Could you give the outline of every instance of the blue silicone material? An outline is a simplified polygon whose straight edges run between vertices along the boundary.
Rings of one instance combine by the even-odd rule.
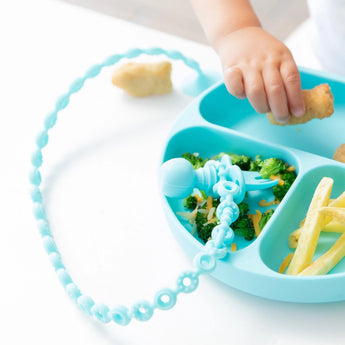
[[[40,188],[42,181],[40,170],[43,163],[43,156],[42,151],[49,141],[49,132],[55,125],[60,112],[67,107],[71,96],[81,90],[87,80],[94,78],[106,67],[114,65],[123,58],[133,58],[143,54],[150,55],[164,55],[173,60],[180,60],[187,66],[195,71],[197,75],[184,86],[184,90],[189,94],[195,96],[212,85],[220,77],[210,73],[204,73],[196,61],[185,56],[177,51],[168,51],[161,48],[150,48],[148,49],[133,49],[121,54],[115,54],[106,59],[103,63],[92,66],[83,77],[79,78],[72,83],[67,92],[58,98],[53,111],[48,114],[44,120],[44,127],[36,137],[36,147],[31,158],[32,168],[29,178],[32,186],[31,197],[33,204],[33,211],[39,231],[42,237],[43,245],[56,272],[58,278],[68,294],[84,313],[93,317],[103,323],[113,322],[120,325],[127,325],[133,318],[142,321],[148,321],[152,316],[155,309],[167,310],[172,308],[176,302],[178,293],[191,293],[197,288],[200,275],[211,272],[215,268],[216,258],[224,257],[227,253],[223,244],[222,237],[230,238],[223,231],[215,232],[215,239],[210,244],[209,249],[205,248],[202,252],[205,256],[194,261],[194,270],[182,272],[178,277],[174,288],[165,288],[158,291],[152,301],[141,300],[135,303],[129,308],[121,305],[111,308],[102,303],[97,303],[89,296],[83,293],[74,282],[64,265],[53,236],[50,230],[44,206],[44,200]],[[208,259],[209,265],[204,263]]]
[[[334,184],[331,197],[339,196],[345,189],[345,164],[332,160],[333,151],[345,141],[344,133],[345,125],[345,79],[340,77],[307,69],[300,68],[303,89],[310,89],[319,84],[328,83],[334,96],[334,115],[321,121],[316,119],[302,125],[280,127],[270,125],[265,115],[257,114],[247,100],[239,100],[229,94],[223,83],[219,83],[198,96],[182,113],[171,130],[162,158],[162,163],[181,156],[184,152],[197,152],[204,158],[214,156],[221,152],[230,152],[252,156],[260,155],[264,158],[278,157],[296,167],[297,178],[258,238],[250,242],[236,236],[234,240],[238,249],[217,262],[215,269],[211,272],[212,276],[230,286],[260,297],[283,301],[308,303],[331,302],[345,300],[345,262],[344,258],[328,275],[307,277],[292,276],[278,273],[278,269],[284,258],[291,250],[288,245],[289,234],[298,227],[299,222],[304,218],[316,186],[323,176],[334,178]],[[204,246],[200,240],[191,234],[192,227],[176,213],[185,211],[182,199],[165,197],[162,189],[162,198],[165,212],[173,234],[186,252],[192,259]],[[265,190],[258,193],[247,192],[251,196],[244,200],[249,203],[251,213],[258,209],[264,212],[268,208],[258,207],[258,201],[265,198],[268,202],[273,199],[272,192]],[[321,233],[321,243],[334,243],[334,237],[340,235]],[[323,254],[327,244],[316,247],[315,258]]]

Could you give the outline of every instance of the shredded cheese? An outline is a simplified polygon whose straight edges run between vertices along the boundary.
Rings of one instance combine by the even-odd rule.
[[[214,213],[216,209],[217,208],[213,207],[209,210],[209,212],[207,216],[207,220],[210,221],[213,217]]]
[[[278,201],[274,200],[270,202],[266,202],[266,200],[265,199],[261,199],[263,200],[259,201],[258,205],[262,207],[266,207],[271,206],[277,203],[277,202]]]
[[[259,223],[262,217],[262,213],[258,210],[254,210],[256,211],[256,214],[248,214],[248,216],[251,220],[253,224],[256,236],[257,237],[258,237],[261,231],[259,225]]]
[[[279,268],[278,272],[280,273],[284,273],[286,269],[290,263],[294,253],[292,252],[288,254],[284,259],[282,263]]]
[[[208,196],[207,201],[207,205],[206,210],[209,211],[210,211],[211,207],[212,209],[213,204],[213,200],[212,196]]]
[[[295,167],[293,166],[291,166],[287,168],[286,171],[289,172],[295,171]]]
[[[202,196],[201,198],[200,195],[196,194],[195,193],[196,200],[197,198],[197,203],[200,204],[203,202]]]
[[[231,252],[233,252],[237,250],[237,246],[235,242],[232,242],[231,245]]]
[[[270,178],[271,180],[275,180],[277,179],[279,180],[278,183],[279,186],[283,186],[285,183],[286,182],[279,177],[280,176],[275,175],[271,175]]]

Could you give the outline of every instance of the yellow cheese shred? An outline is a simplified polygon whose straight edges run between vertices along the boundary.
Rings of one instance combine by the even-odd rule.
[[[288,172],[290,172],[295,171],[295,167],[294,166],[290,166],[285,170]]]
[[[286,269],[290,263],[294,253],[292,252],[288,254],[284,259],[282,263],[279,268],[279,273],[284,273]]]
[[[261,231],[259,225],[259,223],[262,217],[262,213],[258,210],[254,210],[256,211],[256,214],[248,214],[248,216],[251,220],[253,224],[256,236],[258,237]]]
[[[231,245],[231,252],[237,251],[237,246],[235,242],[232,242]]]
[[[274,200],[270,202],[268,202],[264,199],[260,200],[262,201],[259,201],[258,205],[261,207],[266,207],[271,206],[277,203],[277,202],[278,201]]]
[[[207,201],[207,205],[206,210],[209,211],[210,211],[211,207],[212,209],[213,204],[213,200],[212,196],[208,196]]]

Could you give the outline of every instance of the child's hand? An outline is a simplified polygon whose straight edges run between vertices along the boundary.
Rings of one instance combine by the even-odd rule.
[[[281,42],[259,27],[252,26],[239,29],[224,37],[217,42],[216,48],[220,56],[223,66],[225,83],[228,90],[231,94],[238,98],[247,98],[255,110],[260,113],[272,112],[279,122],[288,122],[291,113],[296,116],[302,116],[305,112],[305,107],[302,95],[300,76],[293,58],[288,48]]]

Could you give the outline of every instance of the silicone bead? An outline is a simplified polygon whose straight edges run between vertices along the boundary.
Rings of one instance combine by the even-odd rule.
[[[44,122],[45,129],[47,130],[51,128],[56,124],[57,118],[57,113],[55,112],[51,112],[53,113],[48,114],[45,119]]]
[[[171,309],[176,303],[176,293],[170,289],[162,289],[155,294],[154,300],[154,304],[158,309],[165,310]]]
[[[60,97],[57,101],[55,105],[56,106],[56,110],[58,111],[62,110],[67,107],[67,106],[69,102],[69,94],[67,94],[60,96]]]
[[[136,57],[145,52],[146,51],[144,51],[140,49],[130,49],[132,50],[128,50],[125,54],[126,57],[128,58],[132,58]]]
[[[61,283],[64,287],[73,282],[70,276],[64,268],[62,268],[57,270],[57,275]]]
[[[56,252],[52,252],[49,256],[50,262],[51,262],[53,266],[56,271],[64,268],[64,266],[62,262],[61,256],[57,253]]]
[[[194,272],[190,271],[186,271],[182,273],[181,273],[177,279],[177,288],[179,292],[190,293],[194,291],[197,288],[199,281],[198,275]]]
[[[33,208],[34,215],[37,220],[42,219],[46,219],[46,214],[44,208],[42,204],[38,202],[35,202]]]
[[[109,66],[113,65],[117,62],[122,58],[122,56],[118,54],[114,54],[116,55],[113,55],[107,58],[103,63],[104,66]]]
[[[178,51],[174,50],[170,50],[166,52],[166,54],[169,58],[177,60],[182,60],[180,59],[184,60],[184,56]]]
[[[37,135],[36,142],[38,148],[41,149],[45,147],[47,145],[48,141],[48,135],[46,131],[42,131]]]
[[[78,78],[80,79],[76,79],[71,85],[69,89],[70,94],[71,93],[75,93],[79,91],[83,86],[85,82],[86,79],[84,78]]]
[[[40,189],[36,186],[34,186],[31,191],[31,198],[33,202],[37,203],[41,203],[43,198],[42,199],[42,195]]]
[[[205,248],[212,256],[213,254],[215,258],[220,259],[225,258],[226,255],[227,257],[228,252],[227,248],[225,246],[221,248],[217,248],[213,239],[211,240],[210,240],[205,244]]]
[[[72,300],[76,302],[79,297],[81,296],[81,293],[79,289],[76,284],[72,283],[71,283],[66,286],[65,287],[67,293],[70,297]]]
[[[146,321],[150,319],[152,317],[153,313],[154,310],[149,302],[144,300],[136,303],[132,306],[132,311],[134,318],[135,318],[140,321]]]
[[[91,297],[90,297],[86,295],[82,295],[77,299],[77,303],[82,310],[84,312],[89,315],[93,315],[92,314],[91,310],[95,303],[94,302]]]
[[[200,69],[199,65],[195,60],[189,59],[185,59],[184,62],[187,66],[195,70],[200,71]]]
[[[112,320],[111,319],[109,315],[109,309],[106,305],[102,304],[95,304],[91,309],[91,313],[100,321],[103,323],[108,323]]]
[[[41,175],[38,169],[36,168],[34,168],[30,173],[29,179],[30,177],[30,182],[34,185],[39,186],[41,183]]]
[[[50,231],[48,222],[44,219],[39,219],[38,222],[38,228],[42,236],[47,236],[45,235],[51,236],[51,232]]]
[[[42,164],[43,160],[42,153],[40,149],[34,151],[31,157],[31,162],[34,167],[39,168]]]
[[[195,268],[202,274],[210,273],[211,272],[215,269],[216,265],[216,261],[213,255],[212,255],[208,253],[198,253],[194,258],[193,263]]]
[[[154,47],[153,48],[149,48],[145,50],[145,53],[149,55],[157,55],[164,54],[165,52],[162,48]]]
[[[87,78],[93,78],[97,76],[101,71],[103,66],[101,65],[95,65],[91,67],[86,73]]]
[[[128,324],[131,320],[130,312],[129,311],[127,307],[123,306],[116,306],[118,307],[114,308],[110,311],[110,315],[113,321],[118,324],[124,326]]]
[[[220,224],[213,228],[211,235],[212,239],[216,240],[215,241],[215,246],[218,247],[219,247],[218,243],[217,242],[219,235],[221,229],[223,229],[224,233],[223,237],[222,235],[221,243],[223,243],[227,246],[230,246],[234,239],[234,233],[232,229],[229,226]]]
[[[50,236],[44,236],[42,240],[43,240],[43,245],[47,253],[50,254],[54,252],[58,252],[56,245],[52,237]]]

